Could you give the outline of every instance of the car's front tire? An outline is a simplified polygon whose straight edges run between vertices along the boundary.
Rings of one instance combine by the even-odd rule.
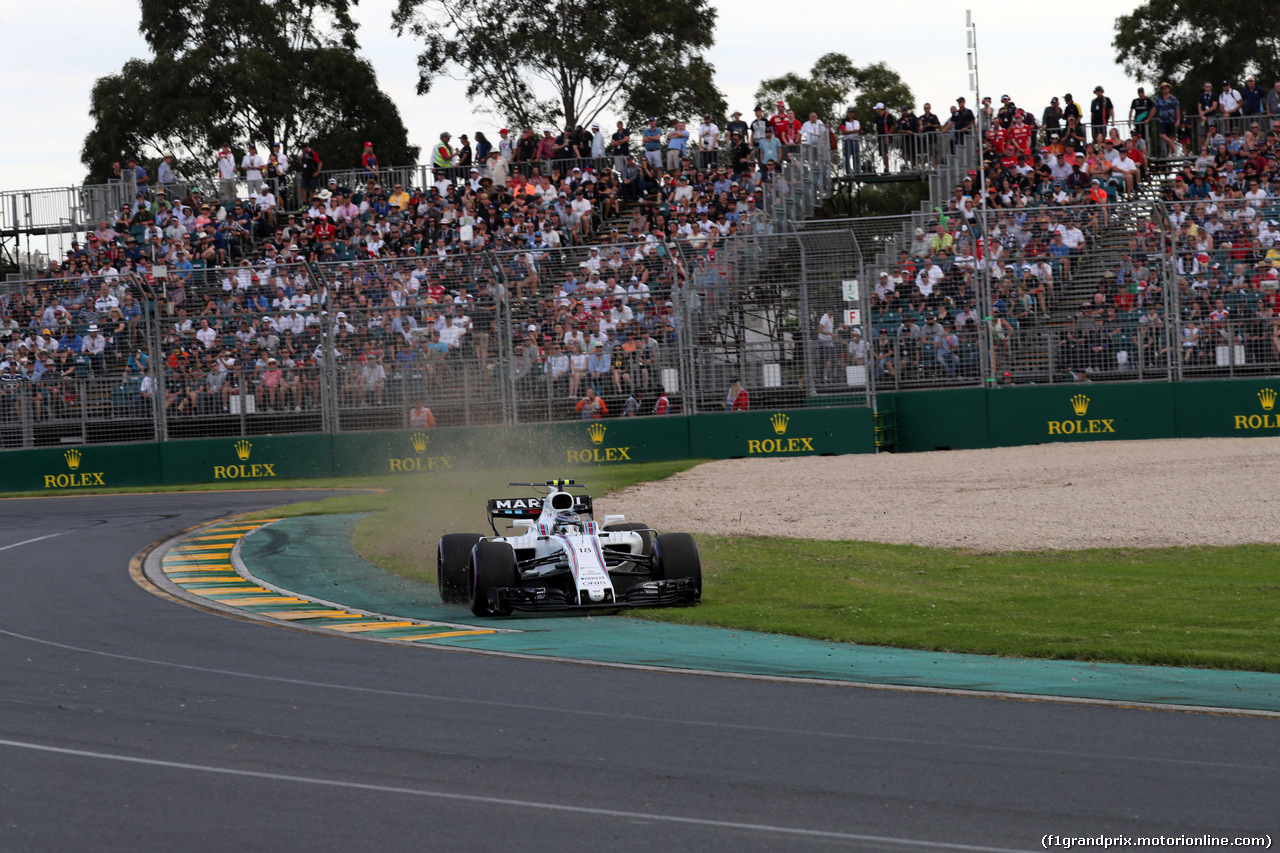
[[[440,539],[438,545],[437,576],[440,598],[445,603],[467,603],[470,590],[468,568],[472,549],[483,538],[482,534],[459,533],[461,534],[447,534]]]
[[[653,576],[655,580],[674,580],[688,577],[694,581],[695,593],[695,600],[700,600],[702,589],[702,578],[700,558],[696,542],[689,533],[667,533],[658,535],[654,540],[653,551],[655,558]]]
[[[506,542],[480,541],[472,548],[469,570],[471,582],[471,611],[478,616],[506,616],[512,611],[510,607],[491,607],[489,600],[489,591],[494,588],[511,587],[518,584],[519,576],[514,550]]]

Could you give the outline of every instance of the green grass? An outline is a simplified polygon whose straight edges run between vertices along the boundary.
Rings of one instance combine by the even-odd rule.
[[[656,620],[790,634],[824,640],[993,655],[1269,671],[1280,672],[1280,546],[1260,546],[987,553],[860,542],[817,542],[759,538],[699,537],[704,569],[705,598],[698,608],[645,611],[637,615]]]

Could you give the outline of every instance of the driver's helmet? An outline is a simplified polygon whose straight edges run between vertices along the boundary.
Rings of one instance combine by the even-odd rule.
[[[575,526],[580,527],[582,522],[580,516],[575,512],[571,510],[564,510],[556,513],[555,520],[555,527],[558,529],[564,529],[570,526]]]

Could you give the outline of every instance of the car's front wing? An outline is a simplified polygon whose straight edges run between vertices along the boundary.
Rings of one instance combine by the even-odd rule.
[[[647,581],[633,586],[615,600],[607,592],[605,601],[593,602],[588,599],[580,601],[558,589],[534,586],[522,587],[496,587],[489,590],[489,604],[499,612],[508,609],[539,611],[591,609],[615,609],[627,607],[654,607],[697,604],[699,596],[694,580],[689,578]]]

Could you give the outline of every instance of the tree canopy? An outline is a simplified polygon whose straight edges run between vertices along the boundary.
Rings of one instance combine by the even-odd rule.
[[[875,103],[883,102],[895,110],[902,106],[914,106],[914,97],[910,89],[897,73],[882,62],[857,67],[845,54],[832,52],[819,58],[807,76],[792,72],[780,77],[763,80],[755,95],[758,104],[768,112],[776,100],[785,100],[798,117],[805,118],[814,111],[827,122],[843,116],[847,106],[853,105],[863,120],[870,115]],[[851,100],[850,95],[856,92],[856,96]]]
[[[1131,14],[1122,15],[1116,19],[1113,45],[1126,72],[1153,87],[1162,82],[1170,82],[1185,107],[1193,101],[1205,81],[1212,82],[1216,88],[1222,80],[1230,80],[1239,87],[1249,75],[1256,76],[1263,88],[1280,78],[1280,31],[1272,20],[1270,4],[1250,0],[1147,0]]]
[[[285,153],[295,154],[304,142],[311,142],[331,167],[357,166],[364,141],[373,141],[383,164],[416,163],[418,148],[408,145],[408,134],[395,105],[380,89],[372,65],[354,54],[356,26],[349,14],[350,0],[189,0],[183,3],[141,0],[141,33],[156,55],[150,59],[130,59],[118,73],[97,79],[92,91],[90,113],[96,124],[84,140],[81,158],[89,170],[90,183],[107,179],[112,161],[134,156],[145,162],[172,151],[180,174],[208,175],[221,144],[230,143],[237,156],[253,141],[265,159],[273,142],[280,142]]]
[[[712,45],[716,13],[706,0],[563,0],[505,5],[497,16],[492,8],[466,0],[400,0],[392,18],[397,34],[408,34],[424,43],[419,58],[418,94],[427,94],[437,79],[454,70],[467,81],[466,97],[516,126],[555,124],[587,125],[609,108],[632,124],[647,116],[684,117],[706,112],[723,115],[725,100],[713,82],[713,69],[702,53]]]

